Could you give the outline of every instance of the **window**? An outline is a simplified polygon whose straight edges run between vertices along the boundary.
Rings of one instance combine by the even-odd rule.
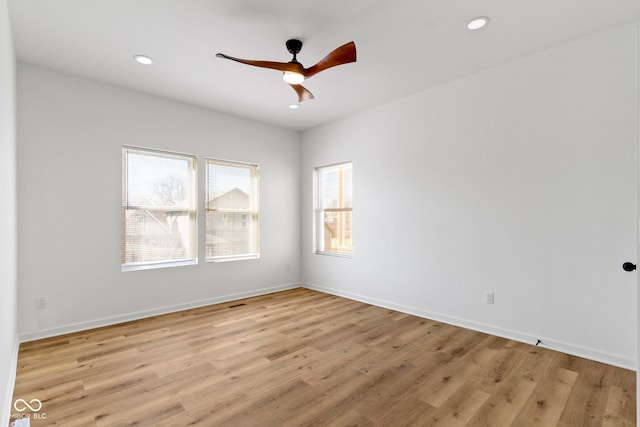
[[[352,162],[316,168],[317,195],[316,202],[316,253],[350,256],[352,252],[352,195],[353,191],[352,184]]]
[[[206,160],[206,238],[206,261],[223,261],[259,258],[259,215],[258,204],[259,168],[255,165],[217,160]]]
[[[193,264],[197,263],[196,184],[196,160],[195,156],[129,147],[123,147],[122,208],[122,271],[140,269]]]

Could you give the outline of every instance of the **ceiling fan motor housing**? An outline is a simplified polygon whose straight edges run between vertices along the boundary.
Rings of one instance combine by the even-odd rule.
[[[302,41],[301,41],[297,39],[291,39],[286,42],[286,46],[289,53],[293,55],[295,55],[301,51],[302,45]]]

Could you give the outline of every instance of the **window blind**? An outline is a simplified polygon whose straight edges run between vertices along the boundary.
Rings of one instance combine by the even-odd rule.
[[[255,258],[259,257],[259,169],[257,165],[218,160],[206,159],[206,222],[205,227],[206,261],[223,261]]]
[[[347,255],[352,254],[353,248],[352,232],[353,218],[353,207],[352,162],[316,168],[317,195],[316,208],[316,247],[318,253],[327,253]]]
[[[197,262],[196,185],[196,157],[191,155],[128,147],[122,149],[123,156],[122,203],[122,270],[157,267]]]

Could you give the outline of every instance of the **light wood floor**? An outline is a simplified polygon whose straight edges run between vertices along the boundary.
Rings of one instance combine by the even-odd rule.
[[[21,345],[14,399],[40,399],[45,420],[32,420],[31,426],[188,426],[464,426],[635,426],[635,372],[496,337],[305,289],[298,289],[27,343]]]

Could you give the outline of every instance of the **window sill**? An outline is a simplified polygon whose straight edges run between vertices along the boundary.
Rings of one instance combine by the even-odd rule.
[[[163,261],[147,263],[138,263],[122,264],[122,272],[145,270],[156,269],[161,268],[176,267],[192,265],[198,265],[198,260],[196,257],[195,259],[191,259],[171,261]]]
[[[239,255],[225,256],[215,257],[209,258],[204,261],[208,262],[217,263],[226,262],[239,261],[259,259],[261,255],[257,254],[248,254],[246,255]]]
[[[353,257],[352,254],[340,253],[336,252],[318,251],[316,251],[315,254],[318,255],[333,256],[331,257],[346,258],[350,259]]]

